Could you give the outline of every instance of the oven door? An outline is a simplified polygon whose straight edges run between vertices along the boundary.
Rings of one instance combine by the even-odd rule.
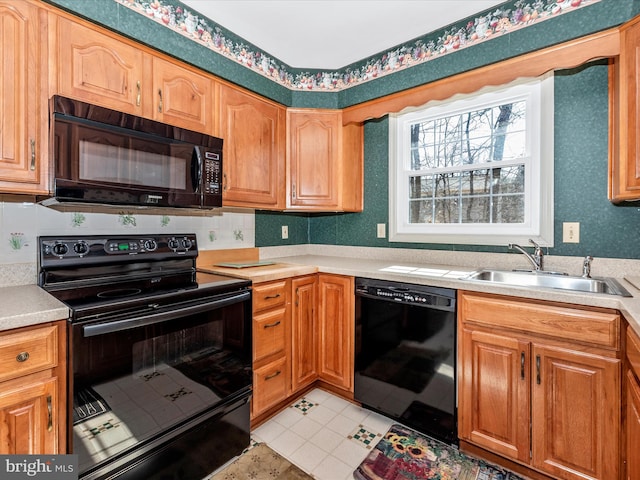
[[[239,451],[228,452],[227,460],[238,454],[249,443],[249,414],[248,403],[251,392],[251,295],[249,291],[220,295],[203,303],[195,301],[144,312],[87,322],[75,321],[70,324],[70,360],[72,405],[69,439],[72,450],[79,458],[80,478],[112,478],[104,475],[131,470],[133,464],[145,469],[142,459],[166,448],[173,442],[176,446],[184,436],[197,430],[218,431],[222,425],[228,445]],[[223,421],[225,415],[245,405],[241,420]],[[220,465],[209,465],[209,473]]]

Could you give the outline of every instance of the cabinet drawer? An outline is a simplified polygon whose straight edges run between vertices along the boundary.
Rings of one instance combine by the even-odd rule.
[[[286,357],[283,357],[255,370],[254,371],[254,390],[252,410],[254,417],[285,399],[288,394],[288,367]]]
[[[459,315],[464,321],[489,327],[502,327],[521,331],[531,334],[539,334],[571,341],[618,349],[620,341],[620,316],[616,311],[593,307],[585,309],[554,303],[530,301],[519,298],[477,293],[459,292]]]
[[[630,365],[636,376],[636,377],[640,378],[640,338],[635,332],[628,328],[626,338],[626,348],[627,346],[626,354]]]
[[[253,290],[253,309],[254,313],[268,309],[284,306],[287,302],[288,282],[286,281],[280,281],[254,285]]]
[[[57,363],[57,348],[58,342],[56,326],[47,326],[34,329],[27,329],[0,335],[0,381],[4,381],[41,370],[55,367]]]
[[[286,317],[287,311],[285,307],[277,310],[267,312],[254,316],[253,332],[254,350],[254,362],[264,359],[270,355],[285,351],[286,345]]]

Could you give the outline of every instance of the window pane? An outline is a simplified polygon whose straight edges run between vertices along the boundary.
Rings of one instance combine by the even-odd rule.
[[[496,197],[494,201],[494,210],[493,215],[494,219],[492,223],[500,223],[504,224],[517,223],[524,223],[524,195],[506,195],[504,196]]]
[[[490,198],[486,196],[471,196],[469,197],[465,197],[461,199],[461,223],[490,223]]]
[[[460,174],[456,172],[449,173],[439,174],[435,176],[435,198],[441,197],[458,196],[460,191]]]
[[[516,166],[501,168],[496,168],[492,169],[493,194],[509,193],[524,193],[524,165],[516,165]]]
[[[435,218],[434,223],[441,224],[459,223],[459,203],[457,198],[445,198],[436,200],[435,209]]]
[[[486,169],[462,172],[461,179],[462,184],[461,187],[461,195],[465,196],[468,195],[490,194],[491,180],[489,176],[490,170]]]
[[[425,198],[429,198],[433,197],[434,191],[433,180],[434,176],[416,176],[409,178],[409,198],[412,199]]]
[[[409,203],[409,223],[415,224],[416,223],[424,223],[428,224],[433,223],[433,200],[411,200]]]

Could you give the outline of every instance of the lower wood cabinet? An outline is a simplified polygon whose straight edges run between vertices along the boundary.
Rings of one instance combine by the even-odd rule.
[[[621,368],[619,338],[620,318],[616,311],[600,309],[586,309],[514,298],[465,292],[459,293],[459,435],[462,440],[558,479],[619,479],[621,404],[620,392]]]
[[[624,478],[628,480],[640,479],[640,456],[637,451],[640,446],[640,337],[631,330],[627,330],[627,369],[625,377],[626,400],[625,431],[624,439],[626,444],[625,453],[625,464],[626,470]]]
[[[0,454],[49,454],[66,453],[66,381],[66,350],[64,346],[66,339],[66,322],[47,324],[0,332]]]
[[[255,284],[253,295],[254,388],[252,404],[252,422],[259,423],[293,398],[320,381],[320,385],[349,398],[353,396],[354,350],[354,277],[325,274],[311,274],[288,279]]]
[[[261,283],[253,285],[253,394],[251,408],[251,417],[256,418],[281,402],[289,396],[290,386],[290,330],[291,326],[290,303],[290,279]]]
[[[317,367],[318,337],[317,330],[318,320],[315,316],[317,301],[318,278],[316,274],[307,276],[294,278],[292,282],[292,297],[293,301],[292,310],[292,376],[291,380],[292,392],[298,391],[311,384],[317,379],[318,373]]]
[[[319,338],[318,374],[320,379],[334,386],[353,393],[354,359],[354,332],[355,326],[354,313],[354,277],[325,274],[319,274],[318,334]]]

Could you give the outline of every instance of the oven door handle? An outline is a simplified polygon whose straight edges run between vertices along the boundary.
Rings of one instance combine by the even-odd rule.
[[[204,312],[217,309],[247,300],[251,299],[251,292],[241,292],[222,298],[217,299],[210,302],[203,303],[186,307],[180,307],[164,312],[160,312],[137,316],[126,319],[83,326],[83,337],[89,337],[96,336],[154,324],[185,316]]]

